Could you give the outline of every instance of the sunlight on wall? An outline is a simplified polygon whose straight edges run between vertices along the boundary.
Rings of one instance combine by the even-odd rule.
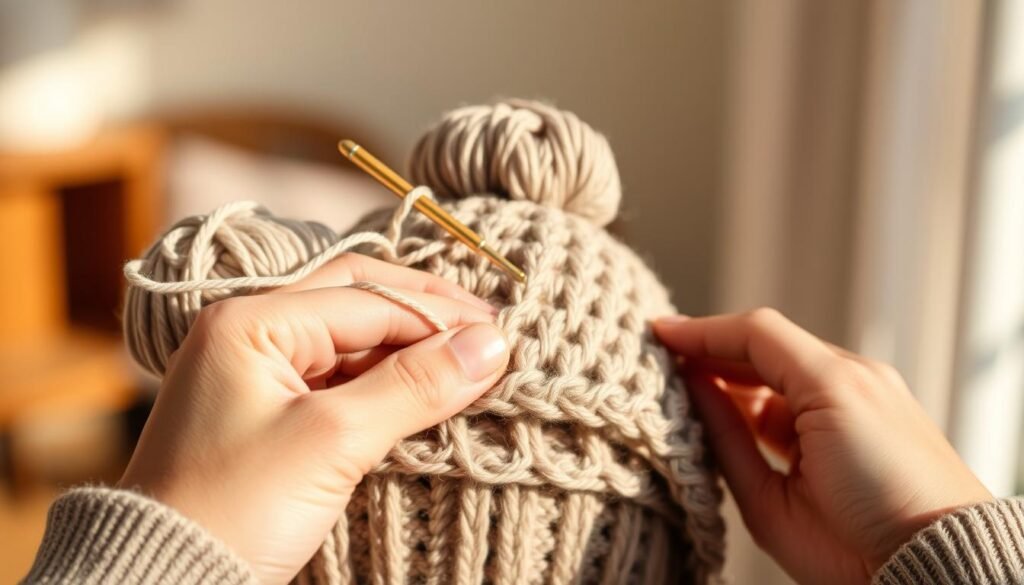
[[[952,440],[972,469],[996,495],[1009,495],[1021,489],[1018,479],[1024,414],[1024,272],[1021,268],[1021,257],[1024,250],[1024,198],[1020,195],[1024,180],[1024,63],[1024,3],[1002,2],[994,26],[993,68],[985,100],[983,134],[979,148],[979,197],[973,229],[973,245],[965,313],[965,329],[959,369],[960,388],[952,418]]]
[[[76,145],[89,137],[108,119],[128,117],[139,110],[144,103],[147,89],[145,39],[136,28],[116,23],[110,23],[89,30],[67,47],[35,55],[0,71],[0,149],[34,151],[59,149]]]

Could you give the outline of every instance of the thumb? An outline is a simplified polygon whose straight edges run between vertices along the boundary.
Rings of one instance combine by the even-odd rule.
[[[444,421],[462,410],[494,384],[505,370],[509,357],[508,344],[500,330],[492,324],[479,323],[437,334],[392,354],[353,380],[335,389],[327,390],[344,403],[343,407],[363,422],[359,425],[368,434],[367,439],[381,448],[381,456],[399,440]]]

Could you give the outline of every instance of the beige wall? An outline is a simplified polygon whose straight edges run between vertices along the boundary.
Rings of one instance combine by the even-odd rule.
[[[619,160],[625,190],[624,233],[629,241],[651,257],[687,312],[708,311],[715,207],[719,189],[720,143],[725,11],[721,3],[695,0],[633,3],[610,1],[579,3],[551,2],[348,2],[313,0],[299,3],[243,0],[179,0],[143,17],[151,58],[148,103],[157,108],[199,102],[245,102],[294,104],[344,120],[357,118],[376,131],[389,159],[402,159],[422,130],[446,108],[502,96],[544,97],[574,111],[608,135]]]

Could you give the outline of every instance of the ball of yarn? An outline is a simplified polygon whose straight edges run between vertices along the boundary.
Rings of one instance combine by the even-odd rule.
[[[286,219],[272,215],[256,203],[243,201],[228,204],[205,216],[195,216],[181,220],[150,248],[142,259],[131,262],[126,268],[126,275],[139,274],[159,283],[156,290],[148,290],[130,279],[125,301],[125,339],[133,358],[151,373],[161,375],[165,372],[170,355],[180,346],[202,307],[219,299],[243,293],[247,281],[256,287],[261,277],[285,275],[291,273],[337,241],[339,235],[320,223]],[[220,288],[195,286],[205,282],[226,284]]]
[[[514,200],[526,200],[579,215],[599,226],[608,224],[616,215],[621,197],[620,179],[614,157],[606,138],[571,113],[535,101],[509,100],[490,105],[465,107],[451,111],[419,140],[411,157],[410,170],[414,182],[430,186],[437,195],[459,198],[479,194],[492,193]]]

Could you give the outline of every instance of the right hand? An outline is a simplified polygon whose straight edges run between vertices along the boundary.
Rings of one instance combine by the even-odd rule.
[[[892,367],[827,344],[769,308],[748,313],[697,318],[671,317],[655,322],[655,332],[668,347],[684,359],[684,371],[694,406],[704,423],[723,474],[754,540],[799,583],[864,583],[916,532],[955,508],[992,499],[992,495],[968,469]],[[790,462],[789,474],[774,472],[759,451],[757,442]]]

